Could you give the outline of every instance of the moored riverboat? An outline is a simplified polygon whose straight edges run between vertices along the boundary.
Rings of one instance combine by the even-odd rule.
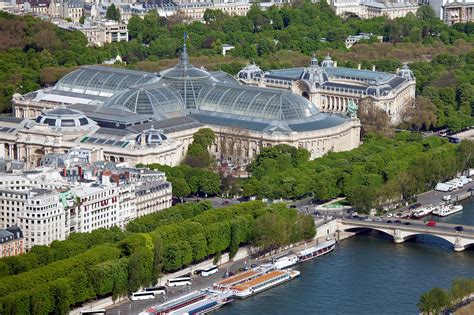
[[[456,205],[450,204],[446,205],[442,205],[441,207],[432,213],[442,217],[444,217],[459,212],[463,210],[463,206],[459,204]]]
[[[276,286],[285,282],[292,280],[300,275],[300,271],[293,270],[287,269],[289,270],[277,270],[271,271],[265,274],[247,282],[231,287],[230,290],[235,298],[246,298],[263,291]]]
[[[297,253],[298,258],[299,262],[303,262],[326,254],[330,252],[335,248],[336,242],[335,240],[330,240],[325,242],[311,247],[301,251]]]

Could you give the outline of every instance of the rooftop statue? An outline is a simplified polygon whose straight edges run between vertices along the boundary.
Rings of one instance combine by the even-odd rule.
[[[347,109],[347,113],[349,117],[353,118],[357,118],[357,114],[358,106],[353,100],[349,100]]]

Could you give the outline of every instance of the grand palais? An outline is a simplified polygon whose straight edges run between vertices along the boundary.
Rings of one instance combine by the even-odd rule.
[[[211,128],[216,134],[216,140],[210,151],[218,158],[244,164],[252,160],[259,152],[261,148],[283,143],[307,149],[313,158],[319,157],[330,151],[347,151],[360,145],[360,120],[347,114],[349,103],[359,104],[364,98],[370,98],[378,106],[386,111],[394,122],[398,121],[401,110],[414,98],[415,78],[406,65],[395,74],[338,67],[328,56],[320,63],[313,57],[308,67],[263,72],[257,65],[249,64],[234,77],[221,71],[211,72],[195,67],[190,63],[185,44],[179,62],[175,67],[156,73],[151,73],[104,66],[84,66],[65,75],[52,87],[13,97],[13,116],[0,116],[0,158],[24,160],[29,167],[37,166],[46,153],[62,153],[77,147],[91,151],[93,159],[119,162],[176,165],[182,161],[194,133],[201,128]]]

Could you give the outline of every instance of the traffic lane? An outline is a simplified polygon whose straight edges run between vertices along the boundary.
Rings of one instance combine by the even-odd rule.
[[[474,227],[470,226],[464,226],[461,224],[452,224],[440,222],[436,222],[436,226],[427,226],[427,221],[409,220],[397,219],[391,220],[375,221],[376,220],[371,221],[359,220],[360,219],[342,218],[346,220],[353,222],[358,222],[365,223],[373,225],[379,225],[385,227],[393,227],[397,226],[402,227],[404,226],[408,228],[411,226],[419,228],[435,229],[441,230],[449,232],[458,232],[460,233],[465,232],[470,233],[474,233]],[[463,227],[463,231],[456,231],[456,227],[461,226]],[[399,220],[402,223],[394,223]],[[388,221],[392,221],[389,224]],[[410,224],[405,224],[407,222]]]

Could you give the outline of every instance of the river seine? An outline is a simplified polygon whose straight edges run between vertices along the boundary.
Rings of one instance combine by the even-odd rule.
[[[237,301],[219,310],[219,314],[259,314],[306,314],[419,314],[416,305],[421,294],[433,287],[449,287],[452,280],[458,277],[474,277],[474,250],[472,249],[457,253],[452,250],[452,245],[435,237],[427,236],[420,236],[414,241],[408,241],[403,244],[393,244],[390,238],[378,232],[371,232],[342,241],[332,253],[297,266],[301,273],[301,277],[242,301]],[[444,218],[433,217],[434,220],[469,225],[474,225],[474,198],[463,202],[464,210],[460,213]]]

